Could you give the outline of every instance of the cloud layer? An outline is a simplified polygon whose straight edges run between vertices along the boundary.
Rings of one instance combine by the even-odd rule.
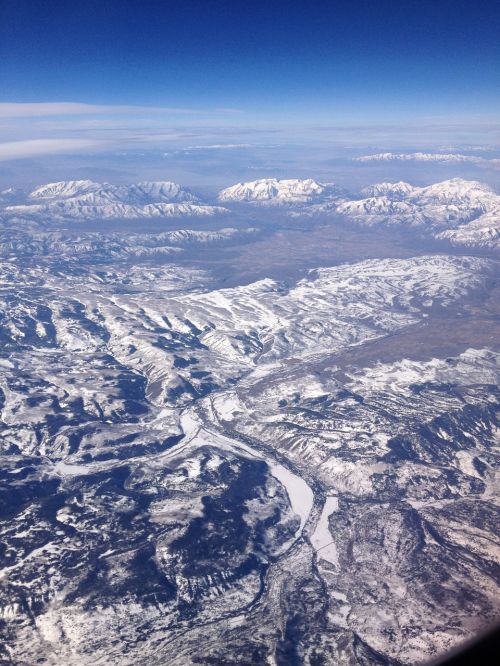
[[[0,143],[0,161],[6,161],[67,152],[94,149],[101,145],[99,142],[85,139],[39,139],[35,140],[29,140]]]
[[[230,114],[238,112],[234,109],[216,109],[212,111],[199,109],[185,108],[118,105],[100,105],[72,102],[13,103],[12,103],[0,102],[0,117],[18,118],[25,117],[57,116],[74,115],[152,113],[162,114],[205,115],[215,113]]]

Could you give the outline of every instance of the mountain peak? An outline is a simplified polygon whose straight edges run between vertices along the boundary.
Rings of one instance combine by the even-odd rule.
[[[366,196],[372,197],[385,196],[404,198],[410,195],[414,191],[414,187],[408,183],[403,181],[399,181],[394,183],[388,182],[382,182],[371,185],[363,189],[361,193]]]
[[[103,188],[103,184],[88,179],[86,180],[77,180],[61,181],[45,184],[32,191],[28,196],[32,199],[53,199],[70,198],[96,191]]]
[[[168,181],[143,181],[138,183],[120,188],[129,203],[133,203],[156,202],[160,203],[199,202],[199,198],[189,190],[174,182]]]
[[[312,179],[289,179],[265,178],[253,181],[238,183],[221,191],[218,196],[219,201],[282,203],[305,203],[324,196],[331,196],[339,193],[339,188],[332,184],[322,184]]]

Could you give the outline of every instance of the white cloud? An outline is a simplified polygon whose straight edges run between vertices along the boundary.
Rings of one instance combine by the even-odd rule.
[[[233,109],[218,109],[214,111],[186,108],[156,107],[146,106],[110,105],[99,105],[71,102],[12,103],[0,102],[0,117],[12,117],[16,118],[29,117],[104,114],[126,114],[143,113],[204,115],[216,113],[225,114],[231,114],[237,111]]]
[[[28,158],[44,155],[66,152],[86,150],[99,147],[102,143],[94,141],[81,139],[39,139],[35,140],[28,140],[0,143],[0,161]]]
[[[183,150],[188,151],[194,151],[213,150],[236,149],[244,149],[252,147],[250,144],[239,143],[241,144],[216,144],[204,145],[188,146]]]

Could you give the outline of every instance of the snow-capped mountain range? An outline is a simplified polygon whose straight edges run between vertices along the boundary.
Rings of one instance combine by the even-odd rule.
[[[500,246],[500,197],[491,187],[479,182],[455,178],[423,187],[418,187],[405,182],[381,182],[364,188],[358,196],[351,195],[334,184],[321,184],[311,179],[303,180],[287,180],[265,179],[237,184],[221,191],[218,196],[219,201],[237,203],[248,203],[264,205],[288,205],[292,217],[310,216],[339,215],[356,223],[369,226],[380,225],[397,225],[401,227],[414,227],[439,238],[444,238],[454,243],[473,246],[496,247]]]
[[[429,162],[453,164],[469,163],[481,166],[488,166],[494,168],[500,168],[500,159],[495,158],[491,159],[476,156],[450,153],[426,153],[422,152],[406,153],[399,153],[386,152],[375,154],[362,156],[353,158],[353,161],[365,163],[372,162],[407,161],[414,162]]]
[[[54,219],[71,219],[78,220],[163,218],[187,216],[209,216],[226,212],[222,207],[202,204],[197,196],[175,183],[168,181],[145,182],[129,185],[114,185],[107,183],[100,183],[89,180],[53,182],[42,186],[29,193],[23,203],[5,206],[3,212],[10,216],[26,217],[37,220]]]
[[[268,178],[235,184],[220,191],[217,196],[218,205],[203,201],[188,189],[169,181],[145,182],[129,185],[115,185],[87,180],[65,181],[44,185],[24,195],[11,187],[0,193],[0,215],[6,221],[19,218],[38,224],[61,221],[159,219],[224,215],[230,211],[219,203],[230,204],[233,212],[237,213],[239,204],[258,205],[262,210],[278,206],[294,219],[324,217],[333,220],[339,216],[356,224],[371,226],[381,225],[414,228],[423,233],[461,245],[495,248],[500,247],[500,197],[491,187],[480,182],[456,178],[421,187],[405,182],[380,182],[364,188],[357,196],[332,183],[320,183],[312,179],[284,179]]]
[[[167,181],[148,181],[130,185],[113,185],[106,183],[100,183],[89,180],[80,180],[76,181],[63,181],[44,185],[29,193],[28,199],[38,201],[49,201],[65,199],[74,199],[92,204],[105,204],[109,202],[116,202],[137,205],[152,203],[199,203],[200,199],[190,191],[173,182]]]
[[[498,247],[500,243],[500,197],[491,187],[476,181],[469,181],[458,178],[424,187],[415,187],[403,182],[391,183],[379,183],[363,190],[364,198],[342,202],[335,208],[335,212],[356,222],[370,226],[381,224],[415,227],[422,227],[437,237],[447,239],[458,244]]]

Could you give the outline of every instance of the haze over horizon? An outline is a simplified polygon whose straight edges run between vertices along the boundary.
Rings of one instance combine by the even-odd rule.
[[[292,175],[300,175],[304,161],[318,177],[329,170],[325,161],[382,149],[473,151],[477,148],[499,149],[500,57],[498,12],[493,2],[479,1],[471,13],[468,2],[331,2],[254,2],[247,5],[221,0],[213,2],[100,2],[92,0],[80,5],[57,0],[42,3],[4,0],[0,7],[0,180],[33,183],[67,170],[75,178],[87,169],[99,177],[99,164],[106,178],[122,179],[136,173],[138,156],[145,176],[165,170],[202,186],[208,177],[199,175],[199,165],[214,164],[216,185],[230,182],[227,157],[237,176],[283,175],[282,163],[290,164]]]

